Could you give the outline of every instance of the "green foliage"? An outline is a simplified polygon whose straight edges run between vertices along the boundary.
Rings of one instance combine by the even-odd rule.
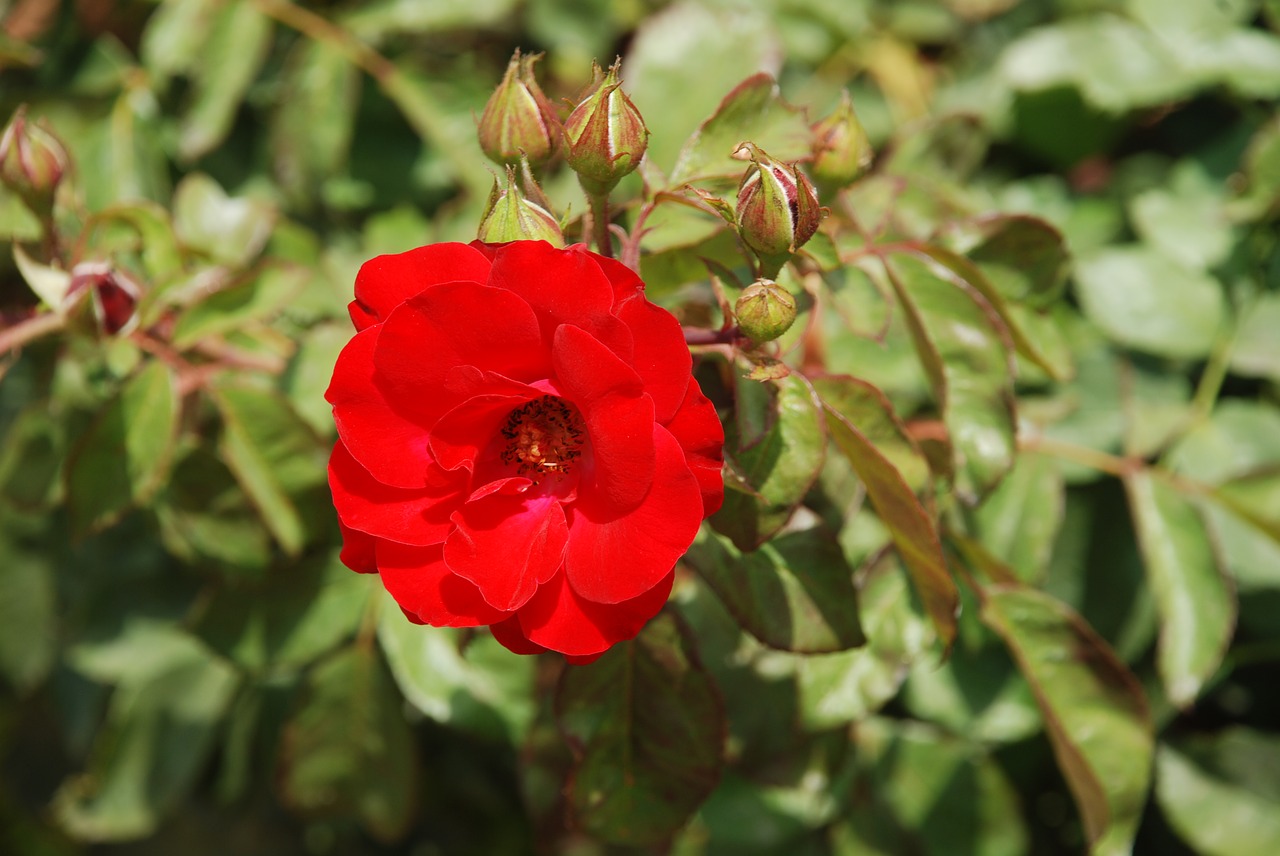
[[[793,0],[330,2],[171,0],[60,3],[0,3],[0,117],[20,106],[70,153],[50,218],[0,184],[0,845],[4,853],[299,853],[851,854],[1189,853],[1269,856],[1280,848],[1280,703],[1274,680],[1280,637],[1280,5],[1272,0]],[[638,637],[585,666],[510,654],[487,631],[412,625],[372,579],[345,570],[325,479],[333,428],[322,393],[351,328],[344,309],[358,265],[372,255],[474,236],[492,183],[473,125],[515,47],[544,51],[541,87],[560,105],[624,45],[623,84],[651,130],[648,159],[611,196],[619,252],[688,330],[698,377],[726,423],[726,499],[678,568],[671,603]],[[733,302],[761,272],[735,231],[735,191],[746,164],[730,156],[746,140],[784,163],[812,158],[813,126],[846,90],[878,156],[847,188],[821,187],[821,229],[776,276],[800,314],[779,340],[756,348],[734,335]],[[537,174],[569,242],[584,240],[585,199],[560,157]]]

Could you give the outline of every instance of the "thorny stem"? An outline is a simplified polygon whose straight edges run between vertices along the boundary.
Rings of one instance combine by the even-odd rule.
[[[54,312],[46,312],[32,317],[0,331],[0,355],[19,349],[31,341],[62,329],[66,324],[65,318]]]

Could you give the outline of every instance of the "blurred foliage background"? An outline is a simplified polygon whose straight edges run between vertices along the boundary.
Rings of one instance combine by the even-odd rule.
[[[0,187],[0,852],[45,854],[864,854],[1187,853],[1246,855],[1280,853],[1280,241],[1280,3],[1275,0],[392,0],[292,3],[281,0],[0,0],[0,117],[18,110],[66,144],[72,164],[47,220]],[[333,429],[322,394],[350,327],[344,312],[357,266],[372,255],[474,236],[492,180],[473,124],[515,48],[542,52],[542,88],[558,103],[589,83],[591,61],[622,55],[624,84],[652,131],[648,165],[616,194],[623,226],[650,202],[641,266],[651,296],[697,327],[721,320],[708,269],[731,291],[747,266],[724,222],[675,198],[689,180],[732,201],[733,176],[714,167],[744,138],[787,160],[808,156],[807,128],[848,92],[878,152],[872,171],[845,190],[821,188],[832,215],[787,279],[804,313],[774,356],[858,380],[743,379],[747,359],[708,350],[698,373],[730,424],[731,500],[692,550],[668,611],[620,658],[565,672],[555,659],[510,656],[486,634],[410,626],[370,580],[343,569],[324,471]],[[540,179],[571,237],[584,204],[572,174],[553,162]],[[784,102],[764,84],[719,106],[739,82],[761,70],[776,76]],[[927,605],[940,592],[958,593],[964,609],[951,625]],[[639,680],[635,699],[609,690]]]

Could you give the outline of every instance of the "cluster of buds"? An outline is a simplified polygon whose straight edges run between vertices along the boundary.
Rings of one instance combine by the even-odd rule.
[[[505,188],[496,178],[477,235],[480,240],[489,243],[498,243],[519,240],[544,240],[557,247],[563,247],[565,243],[561,228],[541,190],[532,177],[527,159],[518,172],[515,166],[507,166]]]
[[[27,122],[24,107],[20,107],[0,137],[0,181],[16,193],[33,212],[44,221],[51,216],[55,193],[69,165],[69,157],[63,144],[43,126]]]
[[[874,154],[866,133],[854,110],[850,95],[845,91],[838,106],[829,116],[812,126],[812,157],[811,170],[815,178],[825,186],[842,187],[849,185],[863,173],[869,165]]]
[[[734,153],[734,158],[751,161],[739,185],[736,212],[738,228],[743,241],[760,258],[762,275],[772,276],[789,257],[815,234],[824,212],[820,206],[813,186],[796,165],[778,162],[751,142],[744,142]]]

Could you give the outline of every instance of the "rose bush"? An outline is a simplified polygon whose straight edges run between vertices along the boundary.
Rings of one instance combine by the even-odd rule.
[[[339,355],[328,394],[339,436],[329,464],[329,480],[344,536],[343,562],[356,571],[375,572],[411,620],[438,626],[491,625],[495,638],[517,654],[555,650],[578,662],[592,659],[615,643],[633,637],[665,603],[673,583],[673,567],[695,537],[701,520],[721,506],[723,429],[714,408],[691,375],[691,358],[677,319],[645,298],[643,282],[628,267],[577,247],[560,251],[543,242],[525,241],[497,245],[446,243],[371,259],[359,271],[349,312],[358,332]]]

